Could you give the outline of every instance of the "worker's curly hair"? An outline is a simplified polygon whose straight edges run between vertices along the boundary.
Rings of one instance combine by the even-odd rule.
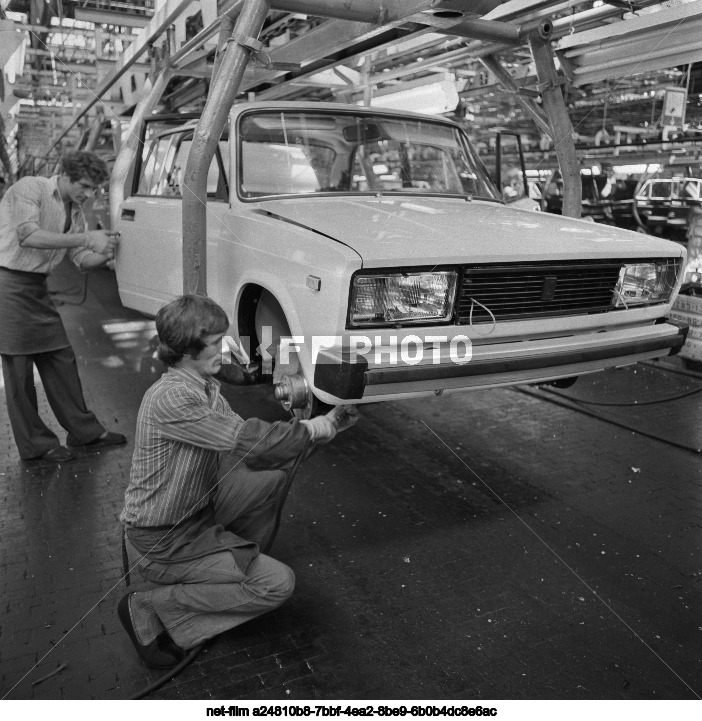
[[[104,183],[109,178],[109,171],[107,165],[103,160],[93,153],[85,151],[75,151],[64,154],[61,159],[61,167],[62,171],[69,179],[71,183],[77,182],[82,178],[87,178],[97,185]]]
[[[159,339],[158,358],[164,363],[169,366],[179,362],[186,354],[194,358],[207,346],[203,339],[209,335],[224,333],[229,328],[229,320],[224,310],[214,301],[206,296],[194,295],[184,295],[167,302],[158,312],[156,318],[156,327]]]

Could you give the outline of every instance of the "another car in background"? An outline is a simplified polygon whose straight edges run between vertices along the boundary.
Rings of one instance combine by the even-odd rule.
[[[635,196],[635,207],[641,226],[651,234],[674,238],[682,240],[688,228],[691,208],[702,206],[702,179],[689,177],[673,177],[671,178],[651,178],[645,181]]]
[[[639,183],[638,179],[616,179],[613,184],[611,193],[606,197],[602,197],[602,203],[609,209],[612,222],[618,227],[635,230],[638,226],[634,210],[634,196]]]

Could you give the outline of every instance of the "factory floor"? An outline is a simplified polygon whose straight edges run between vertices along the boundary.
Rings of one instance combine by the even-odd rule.
[[[364,406],[358,425],[326,446],[300,468],[284,510],[280,531],[271,554],[294,568],[298,585],[292,599],[278,611],[213,639],[179,675],[150,696],[155,699],[281,700],[698,699],[702,696],[702,398],[702,375],[675,358],[583,377],[570,389],[507,388]],[[19,461],[4,404],[0,403],[0,582],[0,696],[9,699],[126,699],[162,675],[143,666],[117,618],[116,603],[126,591],[118,519],[129,477],[136,417],[141,397],[163,370],[152,357],[153,322],[121,306],[112,272],[99,271],[84,279],[64,268],[54,280],[64,321],[77,354],[87,402],[105,426],[128,436],[128,445],[90,453],[62,465]],[[269,387],[226,387],[225,396],[243,417],[286,418]],[[39,387],[42,414],[62,436]],[[642,401],[683,396],[652,406]]]

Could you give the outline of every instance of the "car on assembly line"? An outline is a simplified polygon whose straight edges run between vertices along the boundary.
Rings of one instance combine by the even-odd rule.
[[[552,381],[674,353],[684,343],[685,326],[665,319],[680,283],[685,251],[679,244],[589,222],[522,209],[504,203],[463,129],[450,120],[405,112],[326,103],[256,102],[235,105],[210,167],[207,182],[207,291],[232,318],[231,339],[269,369],[282,405],[308,413],[314,398],[326,403],[362,403],[495,386]],[[133,170],[133,182],[112,221],[122,237],[116,268],[123,305],[153,316],[165,300],[182,293],[182,197],[187,191],[183,177],[197,119],[180,116],[150,116],[141,129],[143,151]]]
[[[635,209],[641,224],[649,233],[682,239],[689,228],[692,209],[702,207],[702,179],[691,177],[656,178],[647,179],[635,194]]]

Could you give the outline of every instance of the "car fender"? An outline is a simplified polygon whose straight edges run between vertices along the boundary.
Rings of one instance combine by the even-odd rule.
[[[269,292],[279,304],[287,321],[292,335],[304,337],[299,356],[306,374],[312,378],[312,335],[332,335],[337,329],[345,326],[351,274],[363,266],[359,254],[345,245],[309,229],[283,224],[275,219],[244,212],[230,215],[218,238],[218,261],[216,271],[218,300],[236,322],[245,289],[253,284]],[[236,234],[231,232],[230,228],[236,228]]]

